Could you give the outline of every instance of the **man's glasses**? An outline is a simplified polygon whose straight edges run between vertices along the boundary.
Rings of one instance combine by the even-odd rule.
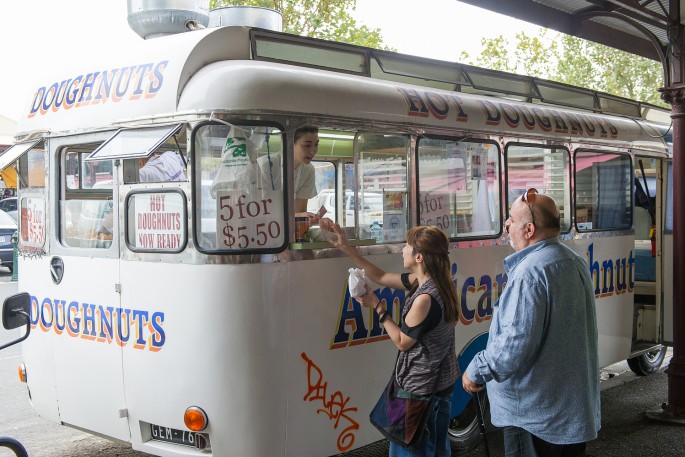
[[[530,188],[523,193],[521,198],[523,202],[527,203],[528,206],[531,213],[532,221],[532,225],[536,226],[533,209],[531,204],[535,201],[536,195],[540,192],[535,188]]]

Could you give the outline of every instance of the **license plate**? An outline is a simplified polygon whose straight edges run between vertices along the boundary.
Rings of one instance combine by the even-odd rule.
[[[179,430],[168,427],[166,427],[150,424],[151,436],[153,440],[168,442],[188,446],[195,447],[198,440],[198,433],[196,432]],[[206,439],[205,436],[200,437],[201,442]]]

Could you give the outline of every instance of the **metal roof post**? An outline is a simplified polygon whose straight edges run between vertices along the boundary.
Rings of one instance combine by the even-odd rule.
[[[685,419],[685,339],[685,280],[685,61],[682,51],[685,47],[685,34],[679,17],[680,9],[678,0],[670,0],[670,10],[669,39],[671,43],[666,59],[670,77],[666,79],[667,86],[661,90],[663,99],[672,106],[673,136],[673,154],[672,171],[673,193],[673,251],[673,357],[666,371],[668,378],[668,402],[663,404],[661,411],[647,413],[649,418],[682,423]]]

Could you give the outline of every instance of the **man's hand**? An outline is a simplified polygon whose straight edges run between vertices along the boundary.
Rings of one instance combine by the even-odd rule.
[[[480,385],[473,382],[468,376],[465,372],[462,375],[462,385],[465,391],[469,393],[475,393],[480,391],[484,389],[484,385]]]

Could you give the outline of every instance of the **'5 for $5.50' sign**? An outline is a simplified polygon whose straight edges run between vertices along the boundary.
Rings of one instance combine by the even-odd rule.
[[[248,249],[271,248],[280,246],[283,241],[283,191],[278,191],[247,193],[243,191],[218,191],[217,196],[217,240],[219,249]]]

